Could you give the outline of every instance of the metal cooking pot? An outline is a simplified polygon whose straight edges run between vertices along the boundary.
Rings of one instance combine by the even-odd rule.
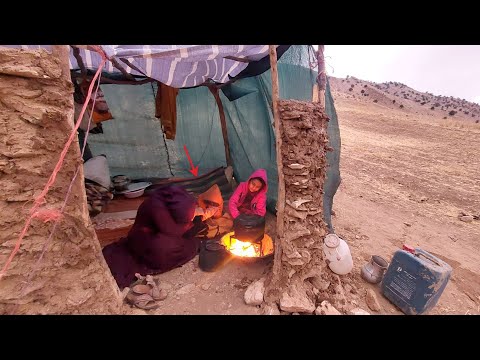
[[[258,215],[253,215],[241,214],[236,218],[234,220],[233,225],[234,237],[239,240],[245,242],[258,243],[263,239],[265,231],[265,218]]]
[[[225,248],[220,242],[219,240],[214,239],[210,240],[202,241],[200,245],[199,262],[199,266],[201,270],[208,272],[212,272],[217,270],[228,261],[228,259],[232,256]]]
[[[112,179],[113,184],[116,191],[122,191],[127,190],[128,186],[131,182],[131,181],[127,176],[123,175],[116,175],[118,176],[114,176]]]
[[[361,275],[363,279],[370,283],[375,284],[379,283],[383,279],[384,273],[388,267],[388,262],[384,259],[378,255],[374,255],[369,262],[362,267],[361,271]]]

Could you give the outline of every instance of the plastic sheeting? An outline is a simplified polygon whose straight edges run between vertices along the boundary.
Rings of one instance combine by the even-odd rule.
[[[155,79],[167,85],[177,88],[191,87],[200,85],[209,79],[219,83],[225,83],[232,77],[239,75],[248,67],[247,63],[230,59],[227,57],[233,57],[256,61],[264,58],[268,59],[269,45],[99,45],[106,53],[109,59],[117,58],[117,66],[122,68],[131,75],[144,76]],[[102,57],[97,52],[79,48],[79,55],[87,69],[96,70],[102,61]],[[52,45],[0,45],[12,48],[33,49],[38,49],[42,48],[50,52]],[[79,66],[71,46],[69,59],[70,69],[78,70]],[[122,74],[109,60],[105,66],[105,71],[111,73]],[[131,66],[127,66],[123,61],[127,61]]]
[[[123,174],[135,179],[150,177],[190,177],[189,164],[183,149],[185,143],[195,165],[199,165],[199,173],[203,174],[217,167],[226,166],[225,153],[217,105],[213,96],[206,87],[181,89],[177,97],[177,133],[174,141],[164,139],[160,121],[155,118],[154,100],[157,89],[155,84],[139,85],[102,85],[103,92],[115,119],[102,123],[104,134],[89,134],[89,143],[94,155],[106,154],[112,175]],[[235,101],[229,101],[224,94],[220,94],[225,113],[235,177],[237,181],[245,181],[256,168],[266,168],[269,182],[268,205],[269,211],[274,211],[278,188],[273,117],[271,106],[271,74],[269,70],[258,76],[241,79],[234,83],[228,91],[237,93]],[[317,73],[309,68],[309,62],[312,56],[307,46],[291,46],[283,55],[278,64],[280,98],[310,101]],[[326,111],[330,118],[328,133],[334,151],[327,154],[329,164],[324,198],[325,218],[330,227],[331,204],[340,179],[338,167],[340,147],[340,139],[337,118],[329,87],[327,83],[326,100]]]
[[[330,230],[333,231],[333,226],[331,220],[331,214],[334,196],[341,182],[340,169],[339,167],[340,163],[341,141],[338,119],[334,104],[329,82],[327,77],[325,100],[325,110],[330,119],[327,130],[329,141],[329,146],[334,150],[327,153],[327,159],[328,167],[326,175],[326,179],[324,185],[324,194],[323,198],[324,218]]]

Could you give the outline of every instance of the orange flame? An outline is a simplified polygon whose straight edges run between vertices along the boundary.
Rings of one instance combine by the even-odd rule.
[[[272,241],[270,237],[265,234],[264,238],[261,244],[256,243],[244,242],[237,239],[233,237],[234,232],[230,232],[222,237],[221,241],[229,252],[234,255],[241,257],[258,257],[269,254],[273,252]],[[270,244],[270,246],[265,246],[264,242]],[[263,249],[263,254],[262,254],[262,247]]]

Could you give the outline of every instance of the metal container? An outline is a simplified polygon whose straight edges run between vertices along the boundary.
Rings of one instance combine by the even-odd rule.
[[[379,283],[383,278],[384,274],[388,267],[388,262],[384,259],[378,255],[374,255],[369,262],[362,267],[361,272],[361,277],[366,281],[370,283],[375,284]]]
[[[115,191],[119,192],[122,191],[127,190],[128,186],[131,182],[131,181],[127,176],[123,175],[117,175],[112,178],[113,186],[114,184]]]
[[[234,237],[241,241],[255,243],[261,242],[264,236],[265,230],[265,218],[258,215],[253,215],[241,214],[236,218],[234,220],[233,225]]]
[[[202,241],[200,245],[199,262],[199,266],[201,270],[208,272],[213,272],[217,270],[223,266],[228,260],[232,256],[225,248],[223,244],[221,244],[219,240],[214,239],[210,240]]]

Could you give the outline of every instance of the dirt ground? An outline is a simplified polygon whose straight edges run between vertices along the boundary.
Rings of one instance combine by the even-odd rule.
[[[351,244],[356,270],[375,253],[390,260],[394,252],[405,243],[420,247],[445,261],[453,267],[453,274],[436,307],[429,314],[480,314],[480,224],[478,220],[468,223],[459,220],[458,215],[462,212],[476,215],[480,214],[480,160],[477,155],[480,144],[480,126],[463,126],[454,121],[448,122],[429,116],[415,115],[391,109],[387,112],[384,108],[371,104],[340,98],[336,103],[340,124],[342,140],[341,169],[342,183],[334,201],[335,216],[334,221],[336,232]],[[394,307],[380,295],[385,313],[397,313]]]
[[[358,307],[375,314],[403,314],[381,294],[379,285],[370,285],[360,278],[360,268],[374,255],[379,255],[390,261],[395,251],[405,243],[421,248],[441,258],[453,267],[453,274],[437,305],[431,310],[429,314],[480,314],[480,221],[464,222],[457,219],[460,213],[480,215],[480,160],[477,155],[480,147],[480,126],[464,126],[460,123],[406,111],[348,98],[334,93],[342,138],[341,169],[342,183],[335,197],[333,221],[336,233],[350,244],[354,262],[354,271],[343,279],[358,287]],[[254,263],[243,263],[238,260],[232,261],[216,272],[208,273],[200,271],[197,257],[182,267],[158,276],[161,285],[170,293],[157,310],[147,312],[138,309],[130,310],[136,314],[262,314],[261,308],[244,304],[243,295],[248,284],[264,276],[271,269],[272,259],[260,260]],[[382,309],[378,312],[371,311],[365,301],[366,289],[373,289]],[[273,232],[275,219],[272,215],[268,220],[269,231]]]
[[[250,315],[261,314],[260,307],[245,305],[244,294],[248,285],[266,275],[270,270],[273,264],[273,257],[244,262],[238,259],[231,260],[215,272],[204,272],[199,267],[199,257],[197,256],[183,266],[162,274],[155,276],[160,286],[168,291],[168,297],[163,301],[159,302],[159,308],[149,311],[138,309],[131,309],[126,304],[127,312],[134,314],[154,314],[185,315],[189,314],[202,315]],[[266,232],[275,237],[275,216],[267,214]],[[124,289],[124,294],[129,290]]]

